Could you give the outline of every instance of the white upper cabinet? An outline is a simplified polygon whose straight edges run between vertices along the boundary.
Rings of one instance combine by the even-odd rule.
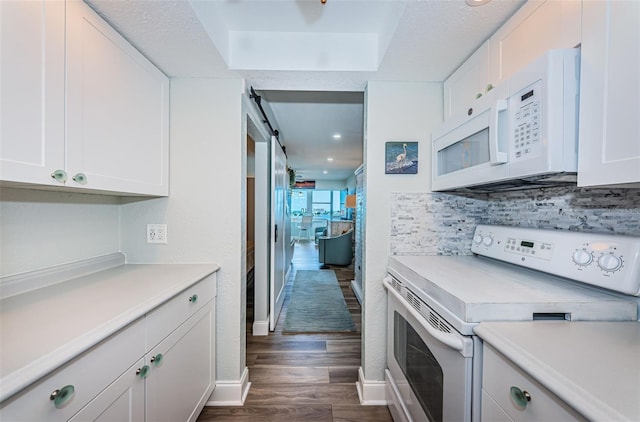
[[[86,188],[145,194],[168,195],[168,149],[169,79],[155,67],[84,3],[75,0],[67,2],[67,168],[71,180],[78,174],[85,175]]]
[[[530,0],[509,19],[490,39],[490,77],[496,85],[551,49],[570,48],[580,45],[581,39],[581,0]]]
[[[472,105],[476,99],[483,95],[494,86],[490,83],[489,70],[489,42],[488,40],[483,43],[481,47],[454,72],[444,83],[444,95],[445,119],[453,115],[458,114],[467,109]]]
[[[70,188],[127,195],[168,195],[169,125],[169,80],[81,0],[0,1],[1,24],[2,94],[0,156],[1,161],[0,180],[28,187],[32,184]]]
[[[583,6],[583,42],[581,54],[581,81],[578,176],[578,186],[612,185],[640,187],[640,1],[586,1]]]
[[[531,0],[526,3],[488,40],[444,82],[444,114],[445,120],[451,116],[461,113],[473,105],[476,98],[507,79],[517,71],[552,49],[577,47],[581,41],[581,0]]]
[[[61,1],[43,1],[1,0],[0,5],[0,159],[0,180],[55,185],[61,185],[50,176],[55,170],[64,170],[64,70],[65,4]]]

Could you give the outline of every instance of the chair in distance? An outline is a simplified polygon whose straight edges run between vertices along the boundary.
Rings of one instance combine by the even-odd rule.
[[[303,215],[300,224],[297,226],[298,230],[298,240],[302,240],[303,231],[307,240],[311,240],[311,228],[313,220],[313,216],[311,215]]]
[[[346,266],[352,263],[353,254],[352,249],[353,229],[351,229],[341,235],[330,237],[320,237],[318,246],[319,256],[319,262],[324,264],[320,266],[320,269],[328,269],[330,265]]]

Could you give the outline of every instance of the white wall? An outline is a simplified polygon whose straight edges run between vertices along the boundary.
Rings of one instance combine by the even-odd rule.
[[[119,211],[120,198],[108,196],[7,188],[3,188],[0,193],[0,276],[6,276],[113,253],[120,250]]]
[[[362,311],[363,325],[363,346],[362,367],[366,381],[383,381],[386,364],[386,293],[381,283],[386,273],[390,242],[391,192],[428,192],[430,184],[430,133],[442,120],[442,101],[443,95],[441,83],[401,82],[369,81],[365,98],[365,161],[364,188],[366,201],[363,261],[363,288],[364,302]],[[386,141],[419,141],[419,153],[418,175],[385,174],[385,145]]]
[[[214,262],[222,266],[218,276],[217,321],[217,380],[238,381],[245,367],[245,316],[246,300],[245,249],[246,239],[245,232],[246,124],[243,132],[241,108],[242,80],[192,79],[178,78],[171,81],[171,106],[170,197],[138,202],[130,202],[122,205],[122,248],[131,263],[181,263]],[[145,235],[146,223],[167,223],[168,245],[147,244]]]

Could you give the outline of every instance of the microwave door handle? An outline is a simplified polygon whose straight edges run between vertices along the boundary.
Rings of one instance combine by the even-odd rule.
[[[492,127],[489,134],[489,142],[490,164],[493,165],[500,165],[508,162],[508,152],[499,150],[502,137],[506,135],[506,126],[508,115],[508,104],[507,100],[502,99],[497,101],[495,107],[491,109],[491,123]]]
[[[427,330],[430,335],[442,343],[458,351],[463,351],[463,341],[454,335],[455,334],[441,332],[432,327],[430,323],[411,306],[407,304],[405,299],[400,295],[390,283],[390,277],[385,277],[382,284],[386,287],[387,291],[394,295],[397,300],[406,305],[405,307],[414,318]]]

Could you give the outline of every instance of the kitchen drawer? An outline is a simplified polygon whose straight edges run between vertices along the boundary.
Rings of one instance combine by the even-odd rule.
[[[186,289],[164,304],[147,314],[146,322],[147,324],[147,350],[152,348],[173,331],[181,324],[215,297],[216,293],[216,286],[215,281],[216,274],[213,274]]]
[[[501,409],[514,421],[587,421],[583,417],[556,396],[510,361],[496,351],[492,347],[485,343],[483,358],[482,376],[483,400],[482,406],[483,420],[485,414],[496,414],[495,409],[491,409],[491,402],[484,400],[485,395],[490,396]],[[512,385],[530,394],[530,401],[523,407],[518,406],[511,397],[511,389]]]
[[[506,413],[484,389],[482,391],[482,401],[481,420],[489,422],[512,422],[513,420]]]
[[[145,353],[145,326],[142,318],[105,340],[20,393],[4,402],[0,411],[0,421],[66,421],[94,398]],[[56,408],[50,397],[55,390],[61,389],[66,386],[73,386],[74,391],[66,405]]]

